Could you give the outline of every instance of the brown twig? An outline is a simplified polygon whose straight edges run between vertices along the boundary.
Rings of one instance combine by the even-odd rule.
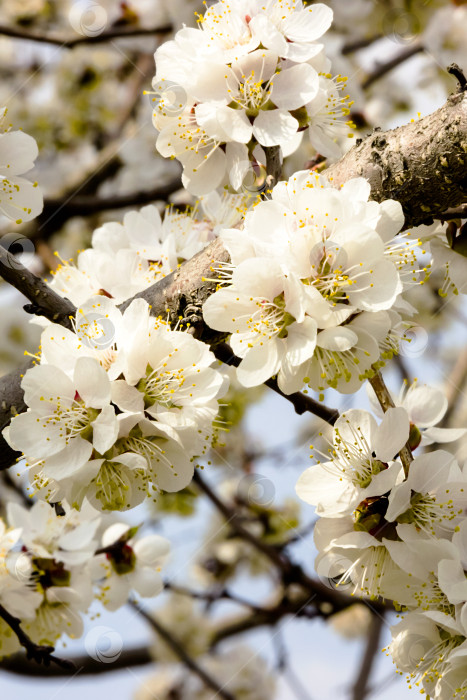
[[[406,61],[410,58],[424,50],[424,47],[420,44],[416,44],[403,49],[391,59],[385,62],[379,63],[375,68],[366,78],[362,83],[362,88],[366,89],[389,72]]]
[[[456,411],[459,401],[464,394],[464,389],[467,382],[467,349],[464,349],[457,359],[447,379],[445,386],[445,392],[448,403],[448,407],[442,419],[438,425],[438,427],[444,428],[449,426],[451,418]],[[431,449],[437,449],[436,443],[431,446]]]
[[[111,27],[94,36],[61,37],[61,36],[38,34],[29,31],[22,28],[0,25],[0,35],[18,39],[59,46],[61,48],[72,49],[80,45],[90,45],[108,42],[115,39],[136,37],[141,36],[155,36],[170,33],[173,28],[169,23],[168,25],[149,28],[140,27],[131,25],[127,26],[120,26]]]
[[[123,651],[120,655],[116,655],[113,661],[105,663],[88,655],[72,657],[73,667],[66,668],[61,666],[53,666],[45,667],[28,660],[24,654],[18,653],[0,660],[0,670],[23,676],[44,677],[53,677],[74,676],[77,672],[81,675],[94,675],[112,671],[117,671],[133,667],[154,664],[154,658],[147,646],[142,646],[136,648]]]
[[[373,665],[379,651],[379,647],[384,620],[384,612],[380,615],[372,614],[366,642],[365,649],[357,676],[354,682],[352,690],[352,700],[365,700],[370,690],[369,683],[369,679],[372,671]]]
[[[130,601],[130,605],[144,618],[183,663],[189,669],[209,688],[215,692],[219,697],[225,700],[235,700],[234,696],[224,688],[203,668],[187,653],[183,646],[157,619],[154,615],[150,615],[145,611],[135,602]]]
[[[21,627],[21,620],[17,618],[7,611],[4,606],[0,605],[0,616],[12,630],[15,634],[20,644],[26,651],[26,658],[32,660],[38,664],[42,664],[47,666],[53,663],[66,671],[75,670],[74,664],[67,660],[59,658],[53,655],[54,647],[52,646],[39,645],[33,642]]]
[[[282,157],[281,148],[278,146],[273,146],[271,147],[263,147],[266,157],[266,165],[268,194],[282,177]]]
[[[379,370],[369,381],[384,412],[385,412],[390,408],[394,408],[395,406],[389,391]],[[399,454],[404,470],[406,477],[408,476],[410,465],[413,460],[413,456],[408,443],[399,450]]]
[[[24,307],[27,312],[43,316],[52,321],[70,329],[73,328],[69,317],[75,313],[75,306],[67,299],[60,296],[49,287],[45,281],[35,275],[21,264],[17,258],[4,248],[0,246],[0,276],[24,295],[31,303]]]
[[[249,601],[248,601],[233,594],[225,588],[217,588],[216,590],[208,591],[196,591],[167,581],[164,584],[164,588],[176,594],[199,600],[203,600],[209,603],[212,603],[219,600],[228,600],[241,606],[248,608],[253,611],[260,613],[268,613],[268,609],[262,608]]]
[[[180,189],[181,185],[180,178],[176,177],[163,185],[144,191],[139,191],[127,194],[110,197],[103,197],[91,195],[79,195],[79,188],[74,193],[55,198],[45,198],[43,211],[38,219],[40,236],[44,239],[48,238],[59,229],[71,218],[75,216],[88,216],[106,211],[146,205],[159,200],[166,201],[170,195]],[[48,226],[53,218],[53,227]],[[36,233],[29,237],[34,240]],[[46,231],[42,230],[47,225]]]
[[[452,63],[451,65],[447,67],[447,72],[455,77],[458,81],[458,86],[459,92],[465,92],[467,89],[467,80],[462,69],[456,63]]]
[[[277,568],[281,575],[283,585],[298,584],[306,591],[309,603],[313,600],[321,616],[329,616],[355,603],[355,599],[331,588],[323,583],[308,576],[301,566],[292,562],[284,552],[277,549],[260,540],[241,524],[238,514],[224,502],[201,476],[199,468],[194,473],[193,480],[213,504],[235,533],[268,558]],[[372,601],[371,606],[376,610],[385,607],[378,603]],[[320,607],[324,602],[325,608]]]
[[[450,221],[448,220],[467,218],[467,203],[460,206],[448,209],[444,212],[434,217],[436,220],[445,221]]]
[[[362,49],[366,48],[382,38],[383,38],[383,35],[378,33],[370,37],[366,37],[355,40],[349,41],[344,44],[341,50],[342,55],[348,55]]]

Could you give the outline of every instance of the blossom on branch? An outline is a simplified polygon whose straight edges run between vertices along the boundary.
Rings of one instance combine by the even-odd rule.
[[[234,3],[229,0],[221,0],[210,7],[198,20],[198,29],[184,28],[155,52],[156,72],[152,86],[153,122],[159,133],[156,145],[162,156],[179,159],[183,167],[183,183],[190,192],[198,195],[207,193],[226,182],[239,190],[246,172],[253,169],[259,159],[264,163],[264,152],[255,147],[280,146],[287,154],[297,148],[297,134],[309,127],[312,144],[324,155],[334,157],[341,152],[335,141],[345,125],[340,118],[349,114],[346,97],[338,95],[346,81],[339,76],[334,82],[329,72],[330,65],[323,52],[323,44],[316,43],[331,26],[332,9],[320,3],[305,7],[301,1],[272,0],[265,3],[243,0]]]
[[[43,205],[42,193],[36,182],[32,183],[20,175],[32,169],[38,154],[37,143],[33,137],[20,131],[11,131],[11,125],[6,125],[7,108],[0,108],[0,214],[19,223],[29,221],[37,216],[42,211]]]
[[[243,359],[238,369],[238,379],[246,386],[256,386],[277,373],[279,386],[286,394],[298,391],[307,385],[320,392],[330,386],[344,393],[352,393],[371,372],[371,365],[377,361],[389,336],[394,318],[389,313],[406,287],[417,282],[420,273],[416,265],[417,241],[395,238],[404,222],[401,205],[392,199],[379,204],[369,200],[370,184],[362,178],[352,179],[339,189],[333,188],[325,178],[303,170],[275,186],[270,200],[261,202],[246,214],[242,231],[224,230],[221,237],[230,254],[231,263],[218,265],[219,289],[203,305],[205,323],[216,330],[231,333],[232,350]]]

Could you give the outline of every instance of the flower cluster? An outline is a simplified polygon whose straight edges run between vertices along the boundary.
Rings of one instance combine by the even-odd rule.
[[[203,304],[205,325],[230,337],[231,348],[240,361],[234,375],[244,391],[275,377],[281,393],[334,390],[352,395],[398,350],[415,309],[401,294],[427,279],[418,248],[425,241],[435,270],[444,272],[441,296],[464,291],[467,226],[456,220],[405,233],[402,206],[394,200],[370,201],[371,183],[356,177],[339,186],[313,170],[342,153],[342,138],[349,130],[349,96],[342,93],[347,79],[331,73],[329,30],[334,12],[325,4],[298,0],[219,0],[198,17],[198,28],[184,27],[157,50],[151,102],[159,154],[180,161],[186,190],[204,198],[182,213],[152,205],[125,214],[123,223],[103,222],[75,263],[62,262],[49,286],[78,307],[67,327],[43,321],[40,350],[21,381],[25,408],[2,433],[9,446],[23,456],[36,502],[28,509],[13,502],[0,524],[0,657],[16,652],[21,643],[53,646],[62,634],[74,638],[83,634],[83,617],[96,598],[109,610],[118,610],[133,593],[152,598],[163,590],[160,571],[168,556],[169,542],[157,534],[140,537],[140,527],[118,521],[108,511],[127,511],[149,500],[163,513],[192,513],[197,495],[204,490],[223,517],[214,520],[192,572],[213,589],[206,594],[173,585],[169,605],[152,616],[163,632],[153,647],[157,661],[172,667],[141,690],[139,697],[210,699],[217,684],[238,700],[270,700],[276,684],[264,661],[244,646],[211,653],[223,630],[207,619],[205,603],[224,598],[254,611],[262,608],[233,595],[224,585],[239,573],[262,574],[284,557],[299,525],[298,503],[288,500],[277,507],[269,480],[250,472],[251,462],[259,456],[235,436],[216,455],[219,461],[238,462],[246,477],[225,480],[219,501],[200,479],[190,488],[196,461],[207,453],[224,421],[238,425],[248,403],[239,393],[219,419],[219,400],[227,395],[230,374],[220,369],[210,348],[189,332],[189,307],[173,328],[167,318],[153,315],[147,291],[219,236],[230,256],[229,262],[213,261],[216,290]],[[448,408],[442,392],[414,382],[391,401],[369,397],[379,422],[368,412],[353,408],[336,419],[328,455],[301,475],[295,490],[301,499],[316,508],[316,570],[322,581],[363,597],[391,599],[406,616],[394,628],[389,650],[396,664],[437,700],[467,699],[467,472],[447,450],[414,451],[463,438],[467,431],[438,427]],[[62,61],[56,87],[66,111],[65,128],[48,115],[65,144],[74,144],[85,126],[92,138],[84,162],[113,134],[127,134],[118,106],[129,96],[121,58],[83,49]],[[0,111],[0,214],[21,224],[41,212],[42,196],[37,186],[19,176],[33,167],[38,148],[33,138],[5,127],[5,110]],[[115,188],[148,189],[158,169],[141,168],[141,155],[129,140],[117,182],[103,184],[99,196]],[[267,190],[277,178],[280,159],[297,151],[305,132],[317,154],[311,166]],[[368,609],[358,605],[334,621],[344,634],[367,628]],[[443,24],[437,51],[450,50],[445,41],[456,20],[466,23],[467,11],[452,8],[434,14]],[[130,18],[150,21],[145,1],[135,0],[119,9]],[[363,16],[380,13],[384,35],[387,11],[364,0],[352,0]],[[293,591],[290,565],[284,572],[275,614]],[[173,666],[178,644],[195,660],[183,675]],[[339,25],[348,24],[349,6],[340,3]],[[453,32],[456,52],[463,50],[462,31]],[[66,151],[61,162],[74,169],[75,157]],[[163,626],[177,633],[171,645]],[[449,170],[449,160],[441,155],[439,167]],[[438,29],[431,21],[424,39]],[[135,124],[141,118],[134,102]]]
[[[126,214],[122,223],[107,222],[93,232],[92,247],[80,252],[76,264],[64,261],[53,274],[51,286],[56,292],[78,305],[83,303],[95,294],[103,294],[121,303],[147,288],[177,268],[183,261],[191,258],[217,236],[221,227],[236,227],[240,222],[248,205],[248,196],[220,194],[213,192],[195,204],[193,211],[182,213],[169,208],[162,219],[156,206],[148,205],[137,211],[131,211]]]
[[[219,266],[219,289],[203,305],[205,323],[214,329],[232,334],[230,342],[234,351],[242,360],[236,375],[244,386],[256,386],[276,374],[280,389],[287,393],[298,391],[308,385],[321,392],[330,386],[344,393],[354,393],[382,355],[388,357],[398,344],[397,340],[401,319],[395,308],[404,289],[420,279],[416,256],[419,242],[404,235],[396,236],[405,221],[399,202],[387,200],[380,204],[369,201],[370,184],[362,178],[352,179],[337,190],[323,177],[303,170],[274,188],[271,200],[258,203],[246,216],[243,231],[223,230],[220,235],[231,256],[231,263]]]
[[[333,79],[329,72],[330,64],[319,41],[332,23],[332,10],[324,4],[303,5],[302,0],[234,0],[221,0],[210,7],[198,20],[198,29],[184,28],[156,51],[156,73],[153,83],[153,122],[158,131],[157,148],[164,157],[177,157],[183,167],[183,183],[194,194],[204,194],[221,185],[227,178],[236,190],[241,189],[246,173],[257,160],[264,163],[263,147],[280,146],[285,154],[295,151],[300,142],[300,132],[308,128],[313,146],[326,156],[341,155],[334,139],[347,127],[340,117],[349,113],[347,98],[339,94],[346,81],[340,75]]]
[[[41,497],[51,502],[65,499],[76,508],[80,508],[85,497],[100,510],[123,510],[136,506],[155,490],[176,491],[182,489],[192,480],[195,457],[204,453],[212,440],[213,424],[218,412],[218,400],[227,390],[227,381],[222,373],[211,367],[214,357],[206,345],[185,332],[171,329],[162,319],[151,317],[148,303],[138,298],[122,313],[112,300],[104,296],[90,298],[76,313],[74,332],[52,323],[42,332],[40,363],[27,371],[21,383],[28,411],[15,417],[4,433],[8,443],[26,457],[31,480]]]
[[[34,218],[42,211],[43,205],[42,194],[36,182],[32,183],[20,175],[32,169],[38,154],[37,142],[30,136],[20,131],[12,131],[11,126],[6,123],[7,108],[0,108],[0,214],[14,221],[19,224]]]
[[[414,451],[424,440],[454,440],[465,434],[466,430],[450,431],[434,427],[444,415],[447,405],[440,391],[415,384],[401,394],[399,402],[405,405],[387,409],[379,426],[370,413],[357,409],[348,410],[336,422],[328,458],[304,471],[297,484],[297,495],[315,507],[321,517],[315,528],[315,542],[319,552],[315,565],[317,573],[325,580],[332,580],[338,587],[354,594],[391,599],[408,614],[393,630],[393,639],[389,650],[400,670],[407,672],[421,684],[427,695],[445,700],[452,697],[463,698],[467,695],[465,653],[467,638],[465,623],[467,611],[467,475],[450,452],[439,450],[424,453],[403,464],[398,455],[407,442]]]
[[[38,501],[29,510],[17,504],[9,504],[7,516],[8,525],[0,519],[0,604],[12,615],[19,619],[23,629],[35,644],[53,646],[62,633],[73,639],[83,634],[83,617],[95,597],[110,610],[116,610],[126,602],[131,590],[146,598],[158,595],[162,589],[160,570],[169,553],[169,541],[156,534],[140,537],[137,527],[107,520],[111,516],[102,516],[89,505],[79,513],[63,503],[60,514],[46,502]],[[0,657],[13,653],[20,648],[20,643],[12,630],[2,622],[0,629]]]

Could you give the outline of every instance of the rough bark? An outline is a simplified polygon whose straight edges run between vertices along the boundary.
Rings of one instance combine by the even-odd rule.
[[[406,217],[406,228],[429,222],[450,207],[458,206],[467,200],[467,93],[461,92],[450,97],[444,106],[421,120],[384,132],[375,132],[356,145],[338,162],[327,169],[326,174],[337,187],[353,177],[364,176],[371,184],[373,200],[380,201],[390,198],[400,201]],[[207,328],[203,322],[201,308],[204,301],[216,289],[214,263],[228,261],[229,257],[221,242],[217,239],[203,251],[164,279],[138,295],[148,301],[154,315],[161,315],[172,323],[190,324],[191,332],[198,338],[210,344],[225,339],[222,335]],[[19,371],[0,379],[0,430],[7,425],[15,413],[25,409],[19,384]],[[0,470],[7,467],[14,462],[14,452],[8,451],[4,441],[0,441]],[[121,308],[128,306],[129,300]]]
[[[209,344],[222,340],[226,336],[208,328],[204,323],[202,316],[202,306],[205,300],[215,291],[217,274],[215,268],[216,264],[229,261],[229,255],[220,240],[216,239],[206,248],[165,278],[121,305],[120,310],[125,310],[135,298],[143,298],[150,304],[152,316],[161,316],[174,325],[178,322],[185,328],[190,323],[190,332],[197,338]]]
[[[337,187],[353,177],[362,176],[370,182],[373,200],[396,199],[401,203],[406,217],[406,228],[432,222],[433,217],[452,207],[462,204],[467,198],[467,93],[462,92],[448,98],[445,105],[433,113],[419,120],[386,132],[376,131],[352,148],[339,162],[327,169],[326,173]]]
[[[29,361],[22,364],[20,368],[0,378],[0,423],[1,429],[8,425],[12,418],[17,414],[25,411],[27,407],[23,399],[23,392],[20,385],[22,376],[27,369],[31,366],[32,362]],[[12,450],[0,434],[0,471],[9,467],[20,457],[21,453]]]
[[[24,295],[31,303],[25,307],[28,312],[33,314],[38,313],[51,321],[72,329],[72,325],[70,317],[75,311],[74,305],[66,298],[60,296],[48,286],[44,280],[38,277],[20,263],[18,259],[8,251],[0,246],[0,276]]]

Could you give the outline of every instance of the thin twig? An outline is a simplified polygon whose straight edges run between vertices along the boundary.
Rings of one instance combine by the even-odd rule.
[[[60,296],[53,290],[40,278],[35,275],[21,264],[17,258],[4,248],[0,246],[0,276],[24,295],[31,303],[24,307],[27,312],[44,316],[48,319],[65,327],[71,329],[72,325],[69,317],[75,313],[75,307],[69,300]]]
[[[402,50],[391,59],[385,62],[377,64],[375,68],[366,78],[362,83],[362,88],[365,89],[371,86],[375,82],[392,70],[406,61],[413,56],[423,51],[424,47],[419,44],[414,44],[413,46],[407,47]]]
[[[42,238],[46,239],[62,227],[64,223],[74,216],[87,216],[107,211],[145,205],[159,200],[166,201],[170,195],[180,189],[181,185],[180,177],[176,177],[165,184],[146,191],[138,191],[127,194],[108,197],[104,197],[89,195],[79,195],[79,189],[74,193],[55,198],[45,198],[44,203],[44,208],[39,220],[42,224],[39,229]],[[45,231],[40,229],[54,217],[54,225]],[[34,233],[30,236],[34,240]]]
[[[78,670],[80,675],[93,675],[130,668],[135,666],[154,665],[154,658],[147,646],[143,646],[125,650],[110,662],[104,663],[97,658],[93,658],[88,655],[72,657],[72,667],[53,666],[45,667],[31,661],[21,652],[2,659],[0,663],[0,670],[23,676],[44,677],[50,678],[55,677],[74,676]]]
[[[344,44],[341,50],[342,55],[347,55],[355,52],[361,49],[366,48],[382,38],[383,38],[383,35],[378,33],[372,36],[350,41]]]
[[[311,697],[308,691],[305,687],[300,679],[292,668],[291,668],[290,663],[284,672],[284,676],[289,686],[296,696],[297,700],[311,700]]]
[[[432,217],[437,220],[444,221],[450,221],[448,220],[467,218],[467,204],[464,204],[458,207],[454,207],[447,210],[443,213]]]
[[[323,583],[308,576],[301,566],[291,561],[285,553],[260,540],[240,523],[238,514],[226,504],[222,500],[202,477],[198,468],[194,474],[193,480],[204,493],[226,520],[234,532],[249,543],[273,562],[280,572],[284,586],[291,584],[299,584],[308,594],[308,600],[318,607],[320,615],[326,617],[346,608],[355,603],[355,599],[331,588]],[[380,603],[372,601],[371,605],[376,611],[384,607]],[[324,608],[320,607],[322,603],[329,604]]]
[[[145,611],[135,602],[130,601],[130,605],[144,618],[185,665],[189,669],[202,680],[204,684],[218,695],[225,700],[235,700],[234,696],[224,688],[220,686],[218,682],[188,654],[181,643],[152,615],[150,615]]]
[[[448,403],[448,407],[442,419],[438,425],[441,429],[449,426],[451,418],[455,412],[458,405],[459,401],[464,394],[464,390],[467,379],[467,349],[464,349],[457,359],[449,375],[445,384],[445,392]],[[430,449],[437,449],[435,442]]]
[[[309,620],[315,619],[323,615],[316,607],[312,608],[317,602],[307,593],[292,601],[283,600],[276,606],[268,610],[256,612],[251,614],[239,617],[228,623],[218,627],[212,639],[211,646],[213,648],[226,639],[260,627],[275,627],[279,621],[285,617],[291,615],[297,618],[305,618]]]
[[[115,39],[136,37],[141,36],[155,36],[170,33],[173,28],[171,24],[162,26],[147,28],[134,26],[112,27],[94,36],[60,37],[61,36],[39,34],[26,30],[22,28],[0,25],[0,35],[7,36],[13,38],[58,46],[61,48],[71,49],[84,44],[95,44],[107,42]]]
[[[270,147],[263,147],[266,157],[266,163],[268,194],[282,177],[282,154],[280,146],[272,146]]]
[[[373,614],[371,618],[365,649],[357,676],[354,682],[352,690],[352,700],[365,700],[370,690],[369,681],[373,667],[374,662],[378,654],[381,635],[384,619],[384,614],[379,615]]]
[[[458,84],[459,92],[465,92],[467,89],[467,79],[464,74],[463,70],[462,70],[457,63],[453,63],[447,67],[447,72],[452,75],[458,80]]]
[[[104,144],[110,143],[120,137],[126,125],[134,115],[141,101],[142,92],[145,85],[154,72],[154,58],[152,54],[141,54],[135,64],[133,72],[126,84],[129,93],[124,102],[115,124],[113,126],[111,132],[106,135],[104,140]]]
[[[219,589],[215,591],[197,591],[165,581],[164,586],[165,589],[177,594],[193,598],[194,599],[206,601],[210,603],[220,600],[228,600],[256,612],[268,614],[269,610],[266,608],[262,608],[251,602],[237,596],[224,588]]]
[[[369,381],[384,412],[385,412],[390,408],[394,408],[395,406],[389,391],[379,370]],[[400,449],[399,454],[404,470],[405,475],[408,476],[410,465],[413,460],[413,456],[410,448],[408,444],[406,444]]]
[[[22,505],[28,509],[34,505],[34,501],[26,494],[21,485],[14,481],[9,471],[1,471],[0,474],[2,485],[15,492],[20,499],[22,503]],[[11,500],[8,495],[8,491],[5,491],[2,487],[2,502],[5,496],[5,504]]]
[[[22,647],[26,650],[26,654],[27,658],[32,660],[39,664],[43,664],[47,667],[51,662],[66,670],[75,670],[74,664],[70,661],[57,657],[53,655],[54,647],[52,646],[39,645],[33,642],[21,627],[21,620],[17,618],[10,613],[0,604],[0,616],[13,631]]]

